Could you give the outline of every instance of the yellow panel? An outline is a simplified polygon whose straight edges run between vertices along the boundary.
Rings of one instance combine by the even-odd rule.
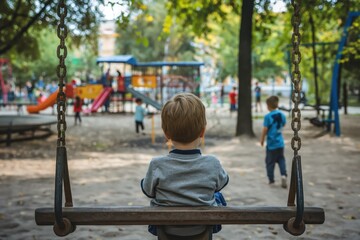
[[[94,99],[100,94],[103,89],[103,86],[100,84],[88,84],[90,85],[76,87],[75,90],[75,95],[79,95],[82,99]]]
[[[142,76],[138,75],[133,75],[132,78],[132,86],[135,87],[141,87],[152,88],[156,88],[156,76],[154,75],[146,75]]]

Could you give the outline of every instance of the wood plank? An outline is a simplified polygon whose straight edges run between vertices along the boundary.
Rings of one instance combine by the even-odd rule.
[[[63,217],[68,218],[74,225],[150,225],[192,225],[237,224],[281,224],[285,223],[291,218],[296,216],[296,207],[140,207],[131,206],[133,207],[97,207],[93,208],[81,207],[63,207]],[[323,208],[311,207],[305,207],[304,212],[304,220],[305,224],[320,224],[324,223],[325,215]],[[54,208],[40,208],[35,210],[35,220],[38,225],[54,225]]]

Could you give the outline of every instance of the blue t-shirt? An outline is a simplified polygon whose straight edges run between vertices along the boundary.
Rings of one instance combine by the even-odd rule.
[[[256,86],[255,89],[255,95],[256,97],[260,97],[261,95],[261,88],[258,86]]]
[[[283,127],[285,126],[286,122],[286,118],[284,114],[280,111],[276,109],[265,115],[264,120],[263,126],[268,128],[267,137],[267,149],[272,150],[285,147],[284,146],[284,140],[282,134]]]
[[[135,121],[137,121],[142,122],[146,114],[146,111],[145,110],[141,105],[137,105],[135,109]]]

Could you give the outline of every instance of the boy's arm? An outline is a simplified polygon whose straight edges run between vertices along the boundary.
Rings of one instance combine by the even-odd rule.
[[[153,162],[151,161],[147,172],[145,178],[141,180],[141,183],[140,183],[142,191],[147,197],[151,198],[155,198],[155,188],[157,184],[157,180],[154,174]]]
[[[261,146],[265,145],[264,144],[265,136],[267,135],[268,129],[267,127],[263,127],[261,136],[260,141]]]
[[[218,178],[218,181],[217,186],[218,184],[216,191],[217,192],[221,191],[228,183],[229,181],[229,177],[227,173],[223,168],[219,162],[220,167],[219,168],[220,170]]]

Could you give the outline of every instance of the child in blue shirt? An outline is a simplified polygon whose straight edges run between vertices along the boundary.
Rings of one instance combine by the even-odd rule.
[[[266,149],[266,157],[265,159],[267,175],[269,180],[269,184],[274,184],[274,168],[276,163],[278,163],[280,169],[281,179],[281,185],[283,188],[287,188],[287,180],[286,163],[284,155],[284,141],[282,133],[283,128],[286,123],[286,117],[282,112],[277,109],[278,108],[279,98],[276,96],[270,96],[266,101],[267,107],[270,112],[264,116],[264,120],[262,133],[260,141],[261,146],[264,146],[265,135],[267,144]]]
[[[138,98],[134,101],[136,102],[135,115],[134,114],[135,119],[136,133],[139,134],[139,130],[140,126],[141,128],[143,136],[145,133],[143,132],[144,130],[144,126],[143,121],[146,114],[146,110],[142,107],[142,99],[140,98]]]
[[[227,184],[229,180],[228,174],[223,168],[220,162],[215,156],[209,155],[203,155],[198,148],[205,133],[206,123],[205,107],[199,98],[193,94],[189,93],[181,93],[176,95],[165,104],[161,112],[162,128],[165,136],[167,140],[171,140],[174,149],[164,156],[159,156],[152,159],[145,177],[141,182],[141,187],[144,194],[151,199],[151,206],[226,206],[226,202],[220,192]],[[157,227],[150,225],[148,230],[154,235],[158,235]],[[221,225],[216,225],[210,230],[214,233],[221,231]],[[183,228],[180,231],[186,232],[187,230]]]

